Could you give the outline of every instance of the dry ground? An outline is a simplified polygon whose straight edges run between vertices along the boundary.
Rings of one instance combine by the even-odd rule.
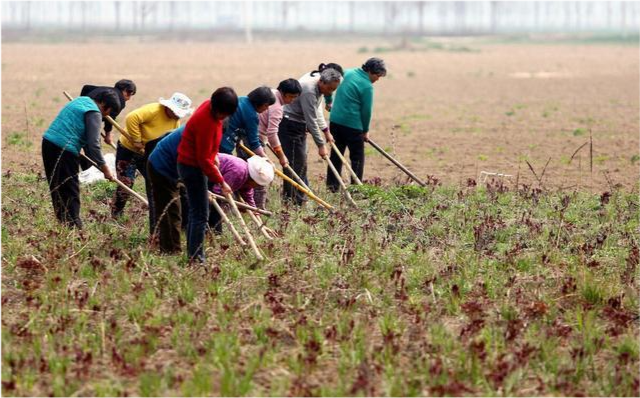
[[[486,44],[465,42],[472,51],[393,51],[376,53],[388,63],[389,76],[376,83],[375,108],[371,134],[382,146],[393,150],[400,159],[420,176],[432,175],[445,182],[459,182],[478,177],[481,170],[517,174],[521,183],[534,184],[535,179],[525,161],[529,161],[539,175],[550,158],[543,180],[546,186],[610,191],[610,185],[619,183],[629,190],[637,184],[638,170],[639,68],[637,47],[612,45],[544,45]],[[132,78],[140,89],[120,118],[132,109],[177,91],[185,92],[200,104],[217,86],[230,85],[243,95],[260,84],[275,85],[286,77],[298,77],[322,61],[335,61],[347,68],[358,66],[374,52],[362,50],[391,44],[358,41],[334,42],[272,42],[250,46],[243,44],[163,42],[143,42],[124,39],[118,43],[2,44],[2,128],[3,170],[41,169],[40,136],[65,102],[61,90],[67,90],[76,96],[83,83],[110,84],[121,78]],[[401,175],[383,159],[369,150],[366,178],[381,176],[384,180]],[[593,174],[589,172],[589,145],[585,147],[569,162],[574,151],[589,139],[589,131],[593,132]],[[312,147],[310,152],[312,179],[323,173],[321,163]]]
[[[424,188],[388,185],[360,187],[353,197],[367,205],[328,216],[309,205],[298,212],[271,201],[275,216],[268,222],[285,238],[272,242],[256,237],[269,260],[257,267],[227,233],[207,240],[208,274],[184,265],[184,256],[159,256],[148,245],[144,209],[131,204],[124,218],[115,223],[108,215],[113,186],[99,183],[83,190],[82,202],[86,229],[81,234],[58,226],[53,219],[45,180],[32,176],[41,171],[40,136],[65,102],[62,89],[76,95],[84,82],[109,84],[124,76],[135,80],[139,88],[127,111],[179,89],[192,97],[197,105],[219,85],[233,85],[242,95],[259,84],[274,85],[283,78],[299,76],[322,61],[336,61],[353,68],[373,54],[361,48],[389,47],[390,43],[273,42],[260,46],[212,43],[166,43],[123,40],[118,44],[4,44],[2,63],[2,222],[2,395],[121,396],[359,395],[602,396],[638,395],[638,230],[637,205],[638,147],[638,48],[632,46],[457,44],[473,49],[377,52],[387,60],[390,75],[378,82],[372,135],[422,177],[435,176],[445,183]],[[519,173],[519,183],[534,184],[526,159],[539,174],[550,157],[542,182],[545,186],[597,191],[591,193],[543,191],[529,186],[508,190],[498,182],[476,189],[471,181],[482,170]],[[371,151],[365,177],[379,176],[388,181],[401,175]],[[592,129],[594,170],[590,178],[587,146],[569,163],[572,153],[588,140]],[[312,183],[323,173],[314,150],[310,151]],[[327,195],[327,201],[338,204],[339,195]],[[619,182],[625,189],[610,189]]]

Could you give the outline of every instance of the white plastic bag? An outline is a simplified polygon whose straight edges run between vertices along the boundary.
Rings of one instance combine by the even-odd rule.
[[[105,180],[104,176],[101,171],[93,166],[79,173],[79,180],[81,184],[91,184],[97,181]],[[104,159],[110,170],[113,175],[116,175],[115,164],[115,154],[109,153],[104,155]]]

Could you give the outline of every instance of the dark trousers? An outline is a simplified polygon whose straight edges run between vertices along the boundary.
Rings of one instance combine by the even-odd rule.
[[[118,179],[130,188],[133,187],[136,176],[136,172],[140,172],[145,180],[145,188],[148,193],[151,189],[146,174],[146,166],[148,155],[146,151],[144,156],[128,149],[118,143],[116,154],[116,170]],[[130,195],[122,187],[118,187],[115,193],[111,211],[113,217],[119,217],[123,212],[126,204]],[[155,227],[155,214],[153,208],[153,201],[152,195],[147,195],[149,204],[149,224],[151,232]]]
[[[71,152],[64,150],[56,145],[45,139],[42,140],[42,152],[43,162],[55,213],[58,220],[65,225],[81,229],[83,225],[80,216],[80,207],[79,184],[78,174],[79,168],[79,157]]]
[[[147,162],[147,175],[153,198],[156,224],[154,230],[150,231],[151,235],[157,235],[159,239],[159,246],[161,251],[165,253],[172,254],[180,252],[181,214],[182,214],[180,189],[178,183],[171,180],[156,171],[151,163]]]
[[[208,225],[212,232],[218,235],[222,234],[222,217],[212,204],[210,204],[209,212]],[[224,200],[217,200],[218,205],[225,211],[228,213],[230,208]],[[214,184],[209,181],[208,186],[209,191],[214,192]],[[238,155],[247,155],[243,150],[237,147]]]
[[[208,224],[213,233],[220,235],[222,232],[222,218],[218,211],[211,205],[209,213]],[[218,200],[218,204],[224,209],[224,205]]]
[[[335,144],[342,155],[347,147],[349,148],[349,158],[351,163],[351,167],[360,180],[362,180],[365,160],[364,151],[364,142],[362,130],[358,130],[332,122],[330,124],[330,130],[335,140]],[[327,166],[327,173],[326,184],[328,189],[333,192],[337,192],[340,186],[339,182],[330,169]],[[332,147],[330,160],[340,174],[342,168],[342,162]],[[351,183],[355,185],[355,181],[351,177]]]
[[[306,127],[305,123],[300,123],[292,121],[284,117],[279,126],[278,134],[284,154],[288,158],[290,166],[301,179],[307,183]],[[306,200],[305,195],[288,182],[283,181],[283,189],[282,196],[284,201],[291,201],[298,205],[302,205]],[[289,171],[285,168],[284,172],[287,176],[295,180]]]
[[[205,259],[204,252],[204,239],[209,216],[208,181],[207,177],[202,173],[201,169],[180,163],[178,163],[178,173],[185,186],[189,205],[188,208],[188,215],[189,219],[187,229],[187,242],[189,259],[204,263]]]

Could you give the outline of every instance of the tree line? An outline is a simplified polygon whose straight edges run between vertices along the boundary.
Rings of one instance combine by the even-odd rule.
[[[516,33],[520,31],[559,32],[601,31],[623,33],[638,32],[640,3],[636,2],[615,1],[585,2],[581,1],[517,2],[495,1],[475,2],[411,1],[353,2],[305,2],[295,1],[245,2],[143,1],[105,1],[93,2],[58,1],[54,2],[34,1],[9,1],[2,3],[2,25],[7,28],[30,30],[44,28],[86,31],[96,30],[138,32],[217,29],[224,30],[250,30],[281,31],[298,30],[352,33],[455,34],[485,34]]]

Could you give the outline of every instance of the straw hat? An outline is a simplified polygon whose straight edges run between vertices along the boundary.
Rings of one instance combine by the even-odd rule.
[[[175,92],[170,99],[159,98],[159,103],[169,108],[178,118],[182,118],[189,115],[193,112],[193,108],[191,108],[192,101],[189,97],[179,92]]]

